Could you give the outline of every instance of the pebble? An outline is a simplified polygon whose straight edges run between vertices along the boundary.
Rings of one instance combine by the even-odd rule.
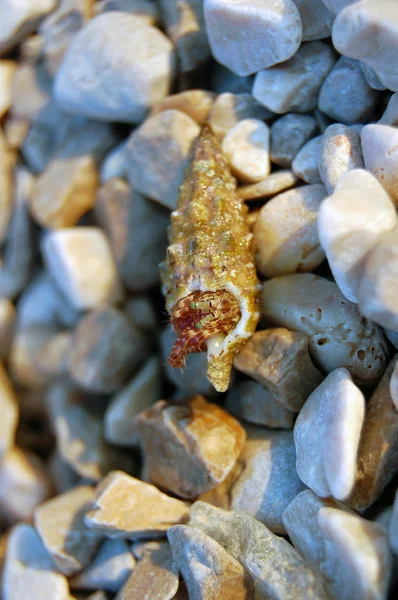
[[[215,92],[215,93],[220,95],[225,93],[240,94],[251,94],[253,80],[253,76],[239,76],[234,73],[219,63],[215,62],[212,70],[211,87]]]
[[[264,180],[257,183],[240,186],[237,190],[239,197],[246,201],[255,200],[271,197],[288,188],[293,186],[298,180],[292,171],[288,170],[280,170],[272,173]]]
[[[167,243],[167,228],[169,221],[168,212],[162,207],[144,197],[126,182],[120,179],[112,179],[103,185],[99,190],[95,204],[95,216],[99,224],[108,236],[113,254],[121,277],[124,283],[129,290],[135,293],[148,290],[159,282],[159,264],[165,255]]]
[[[130,476],[120,471],[115,471],[107,475],[97,489],[97,495],[92,505],[92,509],[87,514],[85,520],[88,527],[111,538],[126,538],[136,540],[163,537],[170,526],[187,521],[189,513],[189,506],[180,500],[170,497],[158,490],[155,486]]]
[[[368,120],[372,115],[375,109],[379,99],[379,92],[371,88],[367,83],[365,77],[358,61],[342,56],[339,59],[324,81],[319,94],[318,106],[320,110],[334,120],[345,124],[362,123]]]
[[[12,213],[13,201],[13,180],[12,182],[14,160],[13,155],[1,130],[0,131],[0,243],[4,242],[6,236]]]
[[[36,361],[36,354],[45,344],[54,337],[54,328],[33,325],[25,327],[17,327],[12,343],[9,360],[9,367],[10,373],[14,382],[24,387],[34,390],[43,390],[43,388],[48,382],[48,377],[41,372],[38,367]]]
[[[33,527],[29,524],[21,523],[12,530],[8,542],[8,547],[3,576],[3,593],[4,600],[19,600],[23,598],[31,600],[42,600],[46,598],[53,600],[70,600],[68,581],[65,576],[57,571],[51,558]]]
[[[196,502],[192,507],[189,525],[193,528],[198,528],[215,540],[240,563],[253,578],[256,584],[260,597],[282,600],[289,598],[299,598],[305,600],[320,600],[326,598],[321,580],[311,567],[286,540],[274,534],[260,522],[248,515],[241,512],[223,510],[202,502]]]
[[[15,440],[15,435],[19,417],[19,413],[18,400],[13,388],[12,384],[2,363],[0,360],[0,412],[2,416],[0,422],[0,462],[4,458],[13,445]]]
[[[369,124],[364,126],[361,132],[361,139],[363,156],[366,169],[375,176],[390,196],[395,205],[398,206],[398,182],[396,174],[398,167],[398,132],[396,128],[392,126],[379,124]]]
[[[80,571],[90,563],[101,541],[101,536],[86,527],[83,519],[89,509],[94,498],[94,488],[82,485],[47,501],[36,508],[34,517],[35,527],[44,545],[48,551],[60,572],[69,577]]]
[[[12,92],[12,100],[10,113],[14,119],[27,120],[30,122],[34,122],[51,98],[52,85],[52,81],[42,63],[32,64],[28,62],[23,62],[17,68],[13,77]]]
[[[116,145],[106,156],[101,164],[99,176],[100,176],[100,183],[104,184],[110,180],[116,178],[126,180],[128,175],[127,166],[127,140],[124,140]]]
[[[358,1],[356,0],[321,0],[323,3],[328,9],[332,14],[336,15],[347,6],[356,2]]]
[[[376,90],[383,91],[387,89],[381,82],[377,74],[374,69],[364,62],[360,61],[361,68],[365,76],[367,82],[370,87]]]
[[[398,30],[398,14],[396,4],[388,0],[380,0],[376,3],[371,0],[363,0],[359,3],[349,6],[338,15],[334,23],[332,37],[334,46],[340,53],[352,58],[360,59],[375,70],[382,83],[391,90],[398,91],[398,70],[395,58],[398,50],[397,34]]]
[[[392,373],[390,383],[390,395],[394,405],[398,411],[398,364],[397,362]]]
[[[324,497],[332,496],[339,500],[346,500],[353,489],[356,479],[356,462],[360,437],[365,414],[365,402],[363,394],[355,385],[346,369],[341,368],[331,372],[309,397],[299,414],[294,427],[294,439],[297,456],[296,468],[300,479],[319,496]]]
[[[49,460],[48,467],[53,481],[56,494],[61,494],[70,490],[79,484],[80,477],[63,459],[56,449]]]
[[[283,512],[299,492],[303,490],[305,486],[300,480],[296,472],[296,454],[292,431],[283,432],[251,427],[248,431],[248,439],[242,453],[242,458],[244,465],[243,471],[233,486],[231,494],[231,509],[249,514],[268,527],[270,531],[280,534],[286,534],[282,519]]]
[[[290,168],[293,160],[303,145],[307,143],[313,136],[318,128],[316,119],[311,115],[304,115],[296,113],[289,113],[273,122],[271,126],[271,161],[281,167],[286,168]]]
[[[227,0],[206,0],[204,6],[207,32],[212,53],[215,59],[235,73],[242,76],[257,72],[278,63],[284,62],[296,53],[302,40],[302,26],[299,11],[292,0],[275,0],[271,2],[252,2],[248,0],[239,0],[232,3]]]
[[[72,305],[78,310],[92,309],[107,303],[111,304],[119,302],[122,297],[122,288],[107,238],[101,229],[94,227],[84,227],[80,226],[52,232],[46,235],[42,244],[42,251],[48,270],[61,291]]]
[[[198,495],[196,499],[228,510],[231,508],[231,494],[233,486],[243,471],[244,465],[240,456],[233,468],[221,484],[209,491]]]
[[[168,93],[174,69],[173,52],[172,44],[164,34],[141,19],[129,14],[115,11],[97,16],[74,36],[55,79],[54,90],[55,98],[66,112],[70,112],[94,119],[138,123],[143,119],[149,109],[163,99]]]
[[[326,38],[331,35],[331,28],[334,18],[332,13],[327,8],[327,2],[316,0],[293,0],[299,10],[303,28],[302,41],[312,41]]]
[[[183,405],[171,405],[162,400],[136,417],[136,426],[140,435],[144,458],[145,479],[183,498],[191,498],[215,488],[225,479],[237,461],[245,442],[245,432],[239,422],[217,405],[207,402],[202,396],[196,396],[186,401]],[[164,447],[168,447],[168,453],[164,452]]]
[[[379,124],[388,125],[398,125],[398,93],[394,93],[390,98],[387,106],[382,116],[379,121]]]
[[[367,405],[365,419],[360,442],[357,463],[357,479],[353,493],[347,503],[355,510],[360,512],[365,510],[375,502],[398,469],[398,414],[390,394],[390,380],[397,358],[395,357],[386,370],[380,382]]]
[[[208,122],[213,132],[219,140],[222,140],[229,131],[242,120],[249,119],[265,120],[271,117],[272,113],[258,103],[251,94],[245,93],[233,93],[227,92],[221,94],[216,98],[208,118]]]
[[[350,128],[342,124],[337,123],[327,127],[323,135],[319,159],[319,170],[320,176],[329,194],[333,193],[338,182],[341,176],[350,171],[356,169],[363,169],[363,162],[360,135]]]
[[[151,297],[143,294],[130,298],[124,306],[124,311],[126,315],[133,324],[142,329],[152,331],[157,330],[158,323],[157,322],[158,317]]]
[[[4,54],[11,50],[21,41],[30,34],[34,32],[40,20],[55,8],[56,0],[25,0],[22,4],[17,0],[3,0],[1,8],[1,21],[3,25],[0,37],[0,54]]]
[[[358,290],[364,270],[364,264],[369,253],[387,233],[394,229],[397,224],[397,217],[395,208],[388,195],[374,177],[367,171],[361,169],[349,171],[340,178],[333,194],[324,200],[320,208],[318,216],[318,231],[320,242],[326,255],[335,280],[344,296],[351,302],[358,303]],[[360,204],[361,210],[357,211]]]
[[[296,176],[309,184],[323,183],[319,172],[319,160],[323,139],[323,135],[320,135],[313,138],[304,145],[299,151],[292,162],[291,168]]]
[[[310,394],[323,380],[323,376],[314,366],[309,356],[308,349],[308,340],[306,335],[281,328],[255,332],[248,342],[235,358],[234,365],[237,369],[252,377],[266,388],[286,409],[298,412]]]
[[[286,113],[291,111],[308,112],[314,109],[317,105],[318,94],[325,79],[335,63],[335,56],[331,47],[323,41],[305,43],[289,61],[258,72],[255,77],[252,93],[255,99],[261,104],[273,112],[280,114]]]
[[[104,434],[105,438],[109,443],[121,446],[134,447],[138,445],[139,439],[135,426],[134,418],[140,411],[148,409],[152,405],[161,397],[161,364],[158,358],[154,356],[148,359],[144,366],[139,370],[122,390],[113,397],[106,410],[104,417]]]
[[[12,86],[14,75],[17,69],[17,65],[14,61],[10,60],[0,60],[0,119],[4,116],[10,108],[12,100]]]
[[[95,14],[100,14],[104,12],[115,11],[127,12],[132,14],[136,17],[143,19],[148,25],[155,25],[159,19],[159,11],[156,4],[149,0],[99,0],[94,7]]]
[[[339,367],[346,367],[357,384],[373,384],[379,380],[385,368],[387,359],[387,347],[382,334],[377,326],[363,318],[355,305],[346,300],[335,283],[313,274],[298,274],[278,277],[263,283],[262,306],[263,315],[268,321],[276,326],[289,328],[300,332],[308,336],[309,351],[312,358],[327,374]]]
[[[200,89],[191,89],[175,94],[169,95],[152,109],[151,114],[152,115],[169,110],[177,110],[187,115],[188,116],[199,125],[202,125],[207,119],[216,98],[216,93]]]
[[[320,184],[304,186],[287,191],[274,197],[262,207],[253,228],[254,240],[256,251],[256,264],[258,271],[269,278],[286,274],[314,270],[324,261],[325,255],[319,241],[317,226],[317,218],[319,209],[327,194],[325,187]]]
[[[32,355],[32,360],[34,365],[43,376],[49,382],[54,378],[68,374],[68,369],[73,337],[71,332],[64,331],[62,332],[54,332],[53,336],[43,342],[44,343],[36,348]]]
[[[140,127],[133,132],[128,142],[127,155],[127,161],[129,177],[132,187],[144,195],[158,202],[171,210],[175,210],[180,188],[192,143],[199,134],[200,128],[190,117],[177,110],[168,110],[148,118]]]
[[[226,407],[229,411],[240,419],[258,425],[274,428],[292,429],[294,423],[295,413],[287,409],[266,389],[259,383],[255,381],[245,381],[233,386],[227,397]]]
[[[16,317],[16,311],[12,302],[6,298],[0,298],[0,359],[4,360],[8,358],[10,353],[14,334]]]
[[[389,526],[389,535],[390,545],[392,550],[395,555],[398,555],[398,493],[395,494],[395,499],[392,510],[391,518]]]
[[[30,125],[28,119],[9,116],[4,124],[4,134],[10,149],[14,150],[20,150],[28,133]]]
[[[271,168],[270,162],[269,145],[270,134],[268,126],[261,121],[254,119],[246,119],[239,122],[227,133],[222,142],[222,150],[228,162],[232,172],[240,181],[252,183],[262,181],[269,175]]]
[[[135,560],[126,542],[120,539],[116,540],[108,539],[103,542],[93,560],[84,570],[73,578],[70,583],[72,589],[76,589],[95,590],[99,588],[105,590],[116,593],[125,583],[135,566]]]
[[[177,525],[168,529],[168,537],[176,566],[182,575],[188,590],[189,600],[210,600],[217,598],[232,598],[236,600],[254,600],[255,594],[253,581],[238,561],[234,558],[216,541],[198,529],[182,525]]]

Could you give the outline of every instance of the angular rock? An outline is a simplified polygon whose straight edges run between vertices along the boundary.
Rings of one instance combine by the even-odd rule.
[[[150,0],[98,0],[94,9],[98,15],[104,12],[115,11],[127,12],[146,21],[150,25],[155,25],[159,18],[159,11],[157,5]]]
[[[380,124],[389,125],[398,125],[398,93],[396,93],[391,96],[387,106],[379,122]]]
[[[148,110],[168,94],[174,67],[172,44],[163,33],[133,15],[117,11],[97,16],[75,35],[55,79],[54,93],[57,100],[66,111],[100,120],[138,123],[144,118]]]
[[[325,372],[330,372],[339,367],[345,367],[350,373],[356,383],[371,384],[378,381],[385,369],[388,353],[386,343],[380,329],[375,325],[362,317],[355,305],[346,300],[335,283],[311,274],[299,274],[278,277],[264,283],[263,287],[262,304],[263,317],[276,326],[285,327],[308,335],[309,353]]]
[[[240,180],[246,182],[256,182],[261,181],[269,175],[271,169],[269,151],[269,130],[266,124],[261,121],[254,119],[246,119],[239,122],[227,133],[222,142],[222,150],[228,162],[232,172]]]
[[[0,358],[3,360],[8,358],[13,340],[15,326],[16,314],[15,307],[9,299],[5,298],[1,298],[0,301]]]
[[[317,0],[293,0],[299,10],[303,28],[303,32],[302,41],[310,41],[322,39],[329,37],[331,34],[331,29],[334,18],[333,14],[326,8],[327,3],[320,2]]]
[[[233,365],[239,370],[252,377],[261,384],[288,410],[299,411],[311,392],[322,382],[323,376],[314,366],[310,359],[308,352],[308,340],[305,335],[279,328],[262,331],[257,331],[236,357]]]
[[[258,103],[251,94],[245,93],[231,93],[227,92],[221,94],[217,97],[209,114],[208,121],[214,133],[219,140],[222,140],[227,133],[240,121],[246,119],[252,119],[265,120],[273,114]]]
[[[294,113],[290,113],[273,122],[270,129],[271,135],[271,161],[276,164],[285,168],[289,168],[293,160],[303,145],[307,143],[312,137],[318,128],[316,119],[310,115],[305,115]]]
[[[10,50],[31,33],[35,30],[38,24],[43,17],[55,8],[56,4],[56,0],[25,0],[22,4],[17,0],[6,0],[2,3],[0,16],[3,25],[0,37],[0,54],[4,54]]]
[[[327,194],[325,187],[319,184],[314,184],[300,187],[277,195],[262,207],[253,228],[254,240],[256,251],[256,265],[259,271],[268,278],[296,272],[311,271],[317,268],[324,260],[324,253],[319,241],[317,229],[317,218],[319,209]]]
[[[126,180],[128,175],[127,168],[127,140],[123,140],[108,153],[101,164],[100,173],[100,183],[104,184],[113,178],[124,179]]]
[[[321,135],[313,138],[302,147],[293,160],[291,167],[295,175],[309,184],[322,183],[319,171],[319,157],[321,149],[323,136]]]
[[[245,441],[245,432],[239,423],[225,411],[215,404],[209,403],[201,396],[195,396],[179,406],[160,401],[151,408],[136,417],[136,426],[140,435],[143,449],[145,477],[151,482],[184,498],[191,498],[214,488],[225,479],[237,461]],[[166,446],[168,451],[164,452]]]
[[[316,106],[320,89],[326,77],[335,63],[335,58],[332,48],[326,43],[318,41],[305,43],[292,58],[282,64],[258,72],[255,78],[252,93],[255,99],[261,104],[273,112],[280,114],[286,113],[291,111],[306,112],[313,110]]]
[[[11,105],[12,97],[12,85],[13,79],[17,66],[15,62],[10,60],[0,60],[0,117],[3,117],[4,115],[9,109]]]
[[[292,429],[294,423],[295,413],[287,409],[266,389],[260,383],[253,381],[245,381],[232,388],[227,397],[226,407],[229,411],[240,419],[258,425],[274,428]]]
[[[200,128],[191,118],[177,110],[168,110],[148,118],[141,126],[133,132],[128,142],[127,155],[128,174],[132,187],[148,197],[162,204],[171,210],[175,209],[179,193],[179,187],[182,182],[192,143],[199,134]]]
[[[215,100],[216,96],[214,92],[212,92],[200,89],[192,89],[170,95],[152,108],[151,115],[168,110],[177,110],[187,115],[199,125],[202,125],[207,119]]]
[[[0,412],[1,416],[0,425],[0,461],[3,459],[14,443],[16,430],[18,423],[19,413],[18,402],[11,382],[4,367],[2,362],[0,360]]]
[[[89,486],[79,486],[63,494],[47,501],[36,508],[34,517],[35,527],[42,541],[55,563],[59,571],[69,577],[80,571],[89,564],[101,541],[101,535],[87,528],[84,522],[84,517],[89,509],[94,498],[94,489]]]
[[[398,132],[396,128],[388,125],[372,124],[368,124],[361,130],[361,139],[363,156],[366,169],[375,176],[387,192],[394,203],[398,207],[398,183],[396,175],[398,168]]]
[[[204,6],[207,31],[212,52],[215,59],[238,75],[247,75],[281,62],[285,61],[295,54],[299,47],[302,37],[302,26],[299,12],[293,2],[289,0],[277,0],[271,3],[267,2],[250,2],[250,0],[240,0],[232,3],[227,0],[206,0]]]
[[[92,506],[92,510],[87,513],[85,521],[88,527],[111,538],[124,538],[133,539],[158,538],[164,536],[169,527],[178,523],[186,522],[189,514],[189,506],[180,500],[170,497],[160,491],[154,486],[134,478],[120,471],[115,471],[107,475],[97,488],[97,495]]]
[[[238,195],[243,199],[247,201],[261,199],[273,196],[293,186],[298,180],[291,170],[280,170],[278,172],[272,173],[263,181],[257,183],[240,186],[237,190]]]
[[[332,194],[341,176],[350,171],[356,169],[363,169],[363,163],[360,136],[353,129],[341,124],[333,124],[326,128],[322,139],[320,156],[319,157],[319,168],[320,176],[327,189],[328,193]]]

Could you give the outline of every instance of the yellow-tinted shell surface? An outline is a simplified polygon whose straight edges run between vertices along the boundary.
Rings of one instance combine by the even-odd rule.
[[[165,262],[160,266],[167,308],[178,337],[169,360],[172,366],[183,366],[186,353],[203,350],[207,339],[208,355],[208,378],[218,391],[225,391],[228,386],[233,358],[255,330],[259,318],[258,297],[260,287],[253,262],[252,238],[247,221],[247,208],[236,193],[236,183],[230,172],[218,142],[209,127],[205,125],[194,147],[192,161],[180,190],[180,196],[177,208],[171,215],[170,241]]]

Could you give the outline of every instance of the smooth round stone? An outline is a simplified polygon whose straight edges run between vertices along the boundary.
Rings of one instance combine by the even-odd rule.
[[[309,141],[316,131],[318,126],[316,120],[313,116],[294,113],[290,113],[276,120],[271,126],[270,132],[271,134],[271,161],[276,164],[285,168],[289,168],[294,158],[305,143]]]
[[[359,134],[350,128],[342,124],[333,124],[326,128],[323,137],[321,147],[321,152],[319,158],[319,170],[321,178],[327,189],[329,194],[333,193],[337,183],[342,175],[354,169],[363,169],[363,162],[360,138]]]
[[[222,142],[222,150],[231,168],[232,173],[238,177],[241,181],[251,183],[260,181],[264,179],[269,175],[271,167],[270,163],[269,146],[269,141],[270,135],[268,126],[261,121],[254,119],[246,119],[241,121],[227,133]]]
[[[215,59],[235,73],[242,76],[251,74],[275,64],[285,61],[295,54],[299,47],[302,39],[302,26],[299,11],[292,0],[229,0],[205,0],[204,5],[206,26],[211,49]]]
[[[385,110],[382,116],[379,121],[379,124],[390,125],[398,125],[398,93],[394,93],[391,97]]]
[[[89,117],[94,119],[138,123],[143,119],[149,109],[164,98],[168,93],[173,73],[173,48],[171,43],[161,31],[147,24],[143,20],[132,15],[120,12],[111,12],[100,15],[89,22],[73,39],[55,79],[54,95],[65,111]]]
[[[361,134],[362,150],[366,169],[375,176],[387,192],[397,207],[398,205],[398,128],[380,124],[369,124],[362,128]]]
[[[333,50],[329,45],[323,42],[310,42],[303,45],[291,59],[284,63],[258,72],[255,78],[252,94],[262,105],[276,113],[281,114],[291,111],[308,112],[316,108],[319,91],[325,79],[335,62],[335,58]]]
[[[323,39],[329,37],[331,34],[331,29],[334,18],[334,15],[327,9],[326,5],[319,0],[293,0],[299,10],[303,28],[303,41],[311,41]]]
[[[309,184],[323,183],[322,182],[319,171],[319,158],[323,136],[320,135],[313,138],[304,145],[297,154],[292,163],[292,169],[296,176]]]
[[[281,170],[270,174],[266,179],[258,183],[241,186],[236,190],[240,198],[247,201],[270,197],[293,186],[298,180],[292,171],[288,170]]]
[[[360,123],[364,122],[370,118],[377,104],[379,97],[379,92],[371,88],[367,83],[365,77],[358,61],[342,56],[338,61],[324,81],[319,94],[318,106],[321,111],[333,119],[345,124]]]

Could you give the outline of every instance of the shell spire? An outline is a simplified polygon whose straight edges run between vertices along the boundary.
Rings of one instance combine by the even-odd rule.
[[[234,357],[254,332],[259,318],[258,299],[260,287],[253,261],[252,237],[247,221],[247,207],[236,193],[236,183],[230,172],[220,146],[209,126],[205,125],[193,148],[192,159],[182,184],[177,208],[171,215],[170,242],[165,260],[160,267],[167,309],[177,337],[169,358],[170,365],[174,367],[184,367],[187,353],[207,350],[208,358],[207,376],[217,391],[225,391],[228,386]]]

